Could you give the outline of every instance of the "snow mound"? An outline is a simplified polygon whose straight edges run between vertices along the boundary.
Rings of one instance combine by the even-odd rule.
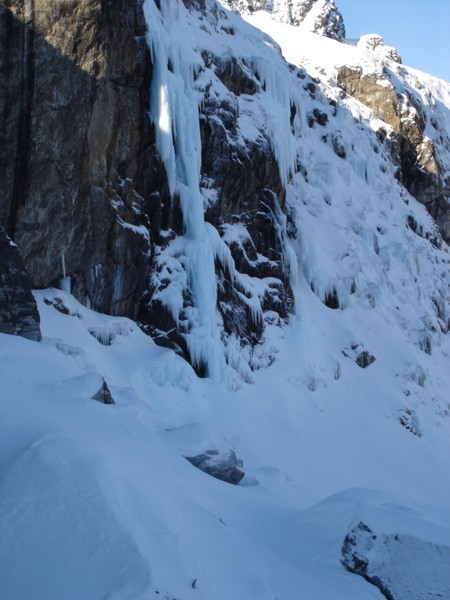
[[[147,598],[151,581],[149,564],[144,561],[126,525],[121,503],[122,490],[111,468],[89,452],[84,451],[75,438],[51,433],[39,437],[9,465],[0,480],[1,549],[0,572],[0,587],[2,598],[29,599],[31,589],[34,598],[99,600],[113,593],[123,599],[135,600]]]

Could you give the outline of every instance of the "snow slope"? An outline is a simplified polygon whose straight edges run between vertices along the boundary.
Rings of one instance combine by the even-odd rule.
[[[334,55],[338,43],[305,33],[297,45],[290,43],[290,29],[272,25],[291,68],[273,41],[233,13],[188,14],[180,1],[162,2],[162,20],[151,0],[146,1],[149,35],[157,65],[154,83],[162,101],[152,118],[159,128],[159,146],[172,186],[183,198],[187,235],[178,241],[178,256],[189,256],[188,277],[198,281],[196,313],[192,317],[192,352],[209,359],[210,377],[198,380],[190,365],[171,351],[156,346],[131,320],[95,314],[62,290],[36,291],[42,322],[43,344],[0,334],[0,598],[7,600],[134,600],[156,598],[184,600],[361,600],[383,598],[378,588],[346,570],[341,563],[341,548],[348,533],[363,522],[380,536],[408,536],[415,555],[395,554],[394,577],[399,595],[414,600],[450,595],[443,567],[436,578],[437,558],[449,552],[450,433],[449,265],[448,247],[431,243],[437,234],[431,216],[397,183],[387,149],[376,137],[377,121],[367,108],[348,97],[342,102],[325,65],[315,95],[311,95],[302,71],[320,47],[320,57]],[[235,54],[254,66],[264,84],[253,97],[238,96],[242,142],[263,128],[270,133],[287,194],[290,264],[296,311],[287,327],[268,327],[259,352],[277,356],[272,366],[253,373],[254,384],[240,384],[225,361],[215,303],[214,259],[229,260],[225,239],[202,219],[197,121],[203,86],[212,84],[218,94],[228,94],[211,70],[200,66],[201,51],[209,48],[224,56]],[[215,449],[236,451],[246,475],[237,487],[217,480],[193,467],[183,455]],[[427,77],[435,98],[446,107],[448,85]],[[116,404],[104,405],[91,399],[106,380]],[[183,283],[182,274],[167,302],[176,314]],[[338,45],[348,60],[376,60],[356,54],[357,47]],[[316,108],[328,116],[325,126],[307,121]],[[406,226],[410,215],[420,225],[421,236]],[[408,589],[408,569],[415,568],[416,588]],[[383,547],[374,546],[376,565],[384,562]],[[173,127],[179,132],[190,121],[174,148]],[[291,126],[291,105],[297,109]]]
[[[421,540],[448,546],[449,420],[445,413],[439,414],[439,399],[445,398],[444,364],[429,358],[424,388],[400,372],[404,358],[389,350],[368,369],[361,369],[350,359],[344,359],[341,379],[323,379],[314,391],[304,382],[307,371],[299,357],[307,353],[314,339],[319,346],[327,334],[326,308],[310,293],[310,325],[297,321],[287,333],[283,350],[273,366],[257,373],[256,382],[232,393],[209,379],[199,381],[186,363],[170,351],[156,347],[131,321],[94,314],[63,292],[52,290],[37,293],[45,338],[41,344],[1,335],[1,529],[0,594],[4,599],[204,598],[209,600],[295,598],[342,599],[380,598],[379,592],[362,579],[346,572],[340,563],[340,548],[351,524],[376,509],[378,530],[412,535]],[[183,448],[209,449],[220,443],[234,449],[244,462],[245,477],[239,486],[229,485],[200,472],[183,458]],[[414,435],[399,423],[409,386],[423,437]],[[90,399],[101,384],[101,375],[106,378],[116,404],[106,406]],[[107,347],[88,331],[114,333],[114,341]],[[63,314],[43,300],[61,299],[72,315]],[[345,342],[345,331],[335,331],[336,341]],[[384,336],[374,330],[373,341]]]

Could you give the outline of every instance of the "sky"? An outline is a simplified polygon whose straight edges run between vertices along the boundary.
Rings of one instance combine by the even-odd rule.
[[[356,38],[367,33],[378,33],[383,36],[385,44],[395,46],[401,55],[403,63],[407,65],[437,76],[450,82],[450,0],[335,0],[336,4],[343,16],[346,27],[347,38]]]

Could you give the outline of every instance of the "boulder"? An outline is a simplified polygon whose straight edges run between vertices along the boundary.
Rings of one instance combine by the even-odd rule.
[[[212,450],[208,450],[201,454],[194,456],[186,456],[185,458],[195,467],[219,480],[235,485],[241,481],[245,474],[241,469],[243,461],[238,459],[234,451],[224,454],[220,453],[216,448]]]
[[[170,429],[165,432],[167,441],[179,450],[181,455],[195,467],[216,478],[235,485],[241,481],[245,474],[242,469],[243,461],[238,458],[235,451],[228,440],[217,434],[217,432],[200,423],[190,423],[178,428]]]
[[[104,379],[102,385],[99,389],[91,398],[103,404],[116,404],[112,396],[108,386]]]

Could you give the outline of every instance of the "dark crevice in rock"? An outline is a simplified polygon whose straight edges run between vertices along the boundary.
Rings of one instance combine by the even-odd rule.
[[[4,59],[6,66],[10,60],[9,52],[14,52],[14,42],[18,42],[22,48],[23,58],[18,75],[20,84],[17,107],[18,114],[17,137],[17,142],[14,165],[13,184],[7,230],[11,238],[15,237],[16,223],[20,205],[23,201],[26,194],[28,178],[29,153],[31,134],[31,115],[34,87],[34,30],[30,27],[20,27],[7,9],[1,5],[0,10],[0,19],[4,22],[4,26],[9,33],[6,37],[8,42]],[[13,98],[9,97],[6,101],[9,104]]]
[[[338,295],[336,290],[334,289],[331,291],[326,293],[323,302],[327,307],[335,310],[340,308],[340,304]]]

